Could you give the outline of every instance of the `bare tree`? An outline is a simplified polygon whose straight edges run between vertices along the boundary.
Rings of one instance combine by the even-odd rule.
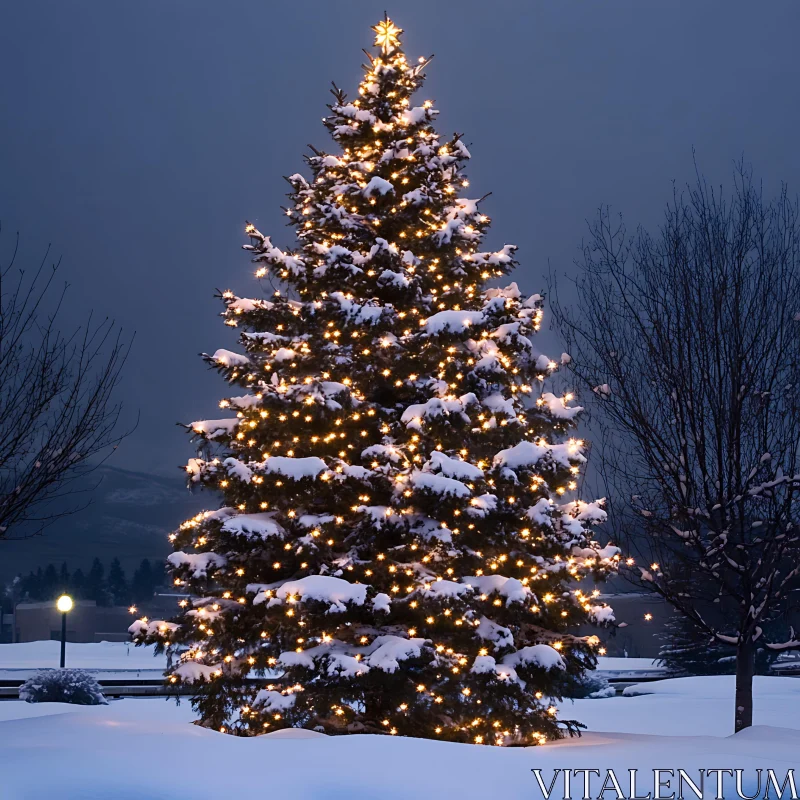
[[[629,236],[621,219],[613,223],[607,207],[600,210],[580,259],[574,309],[559,301],[555,285],[554,324],[567,342],[573,375],[590,396],[591,418],[599,433],[600,461],[618,532],[638,558],[628,560],[631,580],[656,592],[712,639],[736,649],[735,731],[752,725],[752,680],[755,647],[786,650],[800,647],[786,615],[800,593],[800,237],[797,204],[783,188],[775,199],[766,203],[747,169],[737,166],[732,196],[727,200],[701,177],[683,193],[674,190],[661,227],[653,237],[641,228]],[[765,630],[781,632],[769,638]]]
[[[59,315],[63,310],[67,285],[56,285],[60,262],[48,267],[49,247],[38,267],[28,271],[16,267],[19,243],[18,235],[9,264],[0,267],[0,540],[34,535],[56,520],[83,508],[88,503],[86,484],[81,480],[101,463],[126,434],[119,432],[121,406],[112,399],[129,349],[116,325],[108,319],[98,323],[90,315],[85,324],[63,334],[59,326]]]

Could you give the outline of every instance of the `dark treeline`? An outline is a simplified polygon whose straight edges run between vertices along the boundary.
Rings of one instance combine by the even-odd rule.
[[[147,559],[142,561],[129,580],[118,558],[114,558],[107,570],[99,558],[95,558],[90,567],[85,570],[78,568],[70,572],[65,562],[58,568],[51,563],[44,568],[40,567],[25,576],[19,575],[6,590],[4,600],[13,602],[54,600],[61,594],[66,593],[78,600],[92,600],[101,606],[124,605],[146,601],[152,597],[156,589],[165,583],[164,567]]]

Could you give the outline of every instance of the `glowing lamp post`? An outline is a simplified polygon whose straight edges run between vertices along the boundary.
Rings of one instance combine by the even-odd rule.
[[[62,615],[61,638],[60,663],[60,668],[65,668],[65,662],[67,614],[73,607],[73,601],[71,597],[65,594],[59,597],[56,603],[56,607]]]

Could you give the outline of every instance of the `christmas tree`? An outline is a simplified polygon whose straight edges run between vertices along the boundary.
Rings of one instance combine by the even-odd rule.
[[[542,325],[542,296],[525,297],[514,283],[500,289],[487,284],[515,267],[515,245],[487,253],[479,247],[490,222],[479,201],[462,196],[469,152],[458,134],[443,142],[432,126],[437,113],[430,101],[411,105],[429,59],[408,63],[399,43],[400,29],[388,17],[374,27],[377,48],[353,102],[337,87],[325,124],[336,145],[336,155],[315,150],[306,159],[311,177],[292,175],[287,216],[298,237],[297,249],[284,251],[249,223],[246,228],[258,279],[277,281],[264,300],[223,293],[225,323],[240,330],[241,353],[222,349],[206,357],[232,388],[220,405],[231,416],[192,424],[203,451],[187,465],[190,483],[223,492],[224,507],[188,520],[172,538],[175,551],[169,558],[175,585],[190,596],[172,622],[140,620],[131,627],[139,642],[156,642],[176,656],[168,679],[174,684],[194,683],[201,724],[244,736],[299,726],[335,733],[372,732],[491,744],[534,744],[575,730],[577,724],[559,719],[549,700],[595,659],[600,640],[571,633],[583,621],[608,622],[612,612],[579,588],[582,577],[601,575],[616,567],[617,549],[595,543],[590,526],[606,517],[600,504],[576,500],[577,479],[585,459],[582,442],[568,436],[580,409],[543,388],[558,364],[535,352],[530,338]]]

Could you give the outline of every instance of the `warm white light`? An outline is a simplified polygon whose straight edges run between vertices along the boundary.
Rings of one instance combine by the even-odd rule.
[[[59,612],[65,613],[70,611],[73,607],[73,601],[71,597],[65,594],[61,596],[57,599],[56,605]]]
[[[375,45],[380,46],[384,53],[390,53],[399,43],[399,36],[403,31],[398,27],[387,17],[376,25],[371,28],[376,34]]]

